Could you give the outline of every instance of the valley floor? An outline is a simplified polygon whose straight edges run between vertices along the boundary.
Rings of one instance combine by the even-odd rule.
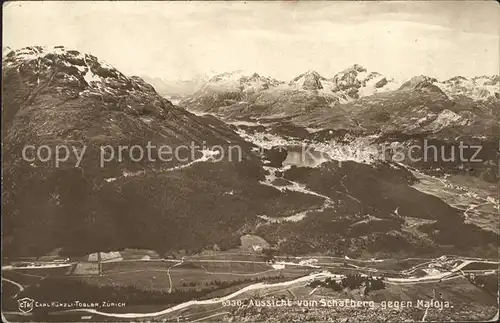
[[[163,291],[170,295],[185,291],[220,285],[193,300],[170,305],[148,304],[148,299],[143,299],[143,303],[128,304],[124,301],[122,306],[98,304],[88,308],[80,308],[73,304],[73,308],[47,308],[43,317],[49,321],[87,320],[94,321],[113,320],[118,321],[144,319],[159,321],[208,321],[215,318],[226,321],[246,319],[259,320],[267,316],[268,320],[288,317],[294,313],[300,317],[305,314],[312,319],[320,320],[326,316],[339,321],[351,315],[366,315],[366,307],[372,307],[371,318],[395,320],[395,313],[421,321],[447,317],[473,319],[478,315],[483,318],[493,317],[498,287],[498,260],[493,260],[447,256],[431,259],[410,258],[406,259],[381,259],[361,260],[332,257],[277,257],[272,261],[264,261],[259,254],[222,252],[209,255],[188,256],[181,259],[125,260],[103,263],[103,274],[85,275],[70,274],[60,277],[65,281],[78,281],[101,288],[106,285],[128,287],[152,291]],[[34,284],[40,284],[54,277],[38,275],[42,269],[18,270],[8,267],[3,270],[3,295],[13,300],[20,294]],[[354,274],[372,277],[382,277],[385,285],[383,289],[363,293],[362,287],[337,291],[324,287],[309,287],[313,281],[338,280]],[[17,321],[31,318],[15,308],[17,304],[5,302],[3,312],[7,321]],[[51,298],[62,302],[71,302],[62,295],[54,294]],[[128,295],[118,295],[117,301],[126,299]],[[477,283],[477,277],[481,277],[483,283]],[[35,310],[33,315],[41,315]]]

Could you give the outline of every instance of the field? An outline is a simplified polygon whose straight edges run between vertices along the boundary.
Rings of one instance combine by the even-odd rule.
[[[242,284],[270,279],[275,280],[281,277],[290,279],[312,272],[307,268],[289,268],[278,270],[263,262],[231,262],[208,260],[209,256],[196,260],[183,262],[171,260],[161,261],[130,261],[103,263],[103,275],[68,276],[68,279],[80,280],[98,286],[129,286],[144,290],[161,291],[174,290],[178,291],[187,290],[199,290],[209,288],[215,288],[222,284],[229,284],[237,286]],[[217,293],[224,294],[223,290]]]

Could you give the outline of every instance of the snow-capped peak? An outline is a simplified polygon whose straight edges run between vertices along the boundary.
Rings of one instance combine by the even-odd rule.
[[[435,78],[422,75],[416,76],[405,82],[400,89],[405,90],[427,90],[444,93],[448,98],[455,99],[462,97],[466,97],[476,101],[481,101],[493,99],[496,100],[500,99],[500,78],[498,75],[488,76],[481,76],[470,78],[471,79],[461,76],[456,76],[444,81],[440,81]]]
[[[433,85],[437,82],[437,79],[433,78],[423,75],[418,75],[420,76],[415,76],[411,78],[402,84],[400,88],[402,90],[421,90],[429,88],[433,89],[437,86]]]
[[[469,79],[462,76],[457,76],[442,82],[437,82],[436,85],[440,87],[448,96],[453,98],[463,96],[468,97],[472,99],[481,101],[491,99],[500,99],[500,75],[494,75],[492,76],[480,76]]]
[[[378,72],[370,72],[364,67],[358,64],[354,64],[348,68],[336,74],[331,80],[333,84],[333,92],[343,93],[347,98],[355,99],[360,97],[372,95],[377,93],[395,90],[399,87],[399,83],[392,79],[388,79]]]
[[[50,87],[74,96],[84,97],[97,95],[116,98],[126,93],[130,93],[137,90],[141,92],[156,93],[153,87],[137,76],[127,77],[112,66],[92,55],[59,46],[52,47],[44,46],[31,46],[9,52],[2,60],[5,69],[16,69],[23,72],[25,79],[31,86],[36,87],[42,84],[50,84]]]
[[[288,83],[290,86],[305,90],[320,90],[325,88],[325,84],[322,83],[328,80],[322,76],[317,72],[313,70],[310,70],[301,74]]]
[[[249,74],[248,73],[242,70],[235,70],[237,71],[226,72],[214,75],[209,80],[209,82],[214,83],[226,81],[239,81],[240,78],[244,77]]]
[[[2,57],[6,64],[19,64],[24,62],[49,56],[50,57],[56,56],[60,57],[64,57],[67,62],[66,63],[78,66],[77,60],[91,59],[97,62],[102,68],[113,69],[115,68],[103,60],[97,60],[96,56],[82,53],[76,50],[68,49],[63,46],[30,46],[15,50],[8,48],[7,55]],[[6,51],[7,49],[5,48],[2,50]]]
[[[231,72],[227,72],[213,76],[204,86],[205,90],[228,91],[254,92],[271,88],[283,83],[273,78],[262,76],[255,72],[251,73],[241,70]]]

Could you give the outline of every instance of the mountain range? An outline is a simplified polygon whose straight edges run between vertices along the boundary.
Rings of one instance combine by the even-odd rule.
[[[284,255],[325,254],[354,257],[436,255],[444,252],[489,256],[497,254],[499,202],[497,196],[499,119],[498,76],[467,79],[461,77],[443,81],[424,76],[417,76],[400,83],[356,64],[328,79],[313,70],[302,74],[287,83],[255,73],[231,72],[212,77],[197,90],[175,105],[141,77],[126,75],[94,56],[59,46],[52,48],[34,46],[3,53],[2,133],[3,137],[3,213],[4,225],[3,252],[9,256],[43,255],[57,249],[68,255],[133,248],[152,249],[163,255],[184,250],[187,254],[216,249],[228,250],[239,246],[241,235],[258,235]],[[186,160],[136,160],[129,155],[100,167],[98,158],[103,146],[146,146],[150,142],[155,146],[168,145],[173,148],[197,143],[196,155]],[[47,145],[53,149],[66,145],[86,150],[84,160],[76,168],[73,156],[58,167],[50,162],[24,160],[21,153],[26,145]],[[395,150],[407,153],[414,146],[419,147],[417,156],[423,157],[426,143],[434,144],[437,149],[457,156],[459,145],[480,145],[479,162],[463,160],[394,160],[391,155]],[[215,144],[228,152],[232,144],[241,148],[241,157],[215,162]],[[300,151],[305,146],[313,148],[310,156]],[[476,151],[469,148],[464,154],[469,157]],[[384,156],[380,154],[381,149],[390,147]],[[161,152],[154,148],[152,154],[157,157]]]
[[[231,104],[245,101],[259,103],[259,99],[266,97],[279,100],[280,93],[284,93],[288,96],[303,92],[306,101],[312,96],[324,99],[329,103],[347,103],[360,98],[407,88],[420,89],[430,88],[435,85],[434,90],[440,89],[449,99],[470,99],[476,101],[496,101],[500,99],[499,89],[500,83],[498,75],[476,77],[469,79],[459,76],[443,81],[425,76],[417,76],[404,82],[395,80],[374,71],[369,71],[361,65],[355,64],[350,67],[336,74],[329,79],[312,70],[303,73],[288,82],[279,81],[270,77],[261,76],[256,73],[244,73],[240,71],[223,73],[211,78],[198,90],[193,94],[189,95],[184,98],[185,103],[195,107],[199,102],[202,110],[210,110],[226,107]]]

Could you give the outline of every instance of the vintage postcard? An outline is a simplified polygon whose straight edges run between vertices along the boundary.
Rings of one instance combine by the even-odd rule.
[[[13,1],[3,4],[2,99],[2,317],[5,322],[472,322],[499,320],[499,164],[500,148],[499,3],[493,1]]]

